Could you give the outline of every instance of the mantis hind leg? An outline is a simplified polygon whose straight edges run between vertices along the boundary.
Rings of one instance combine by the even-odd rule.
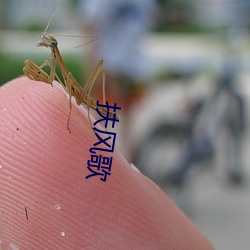
[[[99,60],[99,61],[96,67],[89,77],[87,81],[82,90],[82,98],[81,96],[82,100],[86,94],[88,98],[86,98],[86,100],[90,99],[90,95],[93,87],[97,79],[101,74],[102,76],[102,80],[103,96],[103,100],[104,104],[106,102],[105,87],[105,71],[102,67],[103,63],[103,60]],[[89,109],[90,111],[90,106],[88,100],[86,103],[88,111],[88,116],[89,122],[94,133],[95,134],[93,127],[93,123],[91,121],[90,114]],[[97,109],[97,106],[96,107]]]
[[[67,79],[65,79],[65,83],[67,87],[67,89],[69,96],[69,112],[67,122],[67,128],[70,134],[71,132],[70,125],[70,121],[72,110],[72,98],[73,92],[72,94],[73,86],[72,84],[73,80],[72,82],[73,78],[72,80],[73,77],[71,73],[68,73]]]

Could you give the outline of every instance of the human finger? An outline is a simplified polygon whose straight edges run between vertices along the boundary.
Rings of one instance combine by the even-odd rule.
[[[128,163],[117,149],[112,153],[113,160],[111,174],[104,183],[98,176],[85,179],[90,173],[87,167],[87,161],[91,158],[89,150],[97,140],[90,126],[87,113],[83,108],[73,105],[70,126],[72,133],[68,131],[66,126],[69,110],[69,101],[63,89],[56,83],[51,86],[22,77],[14,80],[4,86],[0,90],[0,209],[1,213],[0,222],[0,240],[2,249],[168,249],[212,249],[211,245],[199,230],[182,214],[156,185],[132,167]],[[103,152],[102,156],[109,156]]]

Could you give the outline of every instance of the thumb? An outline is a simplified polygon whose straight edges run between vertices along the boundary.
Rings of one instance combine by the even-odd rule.
[[[70,126],[72,133],[68,132],[66,124],[69,112],[69,101],[64,91],[59,84],[54,83],[54,87],[22,77],[14,80],[0,88],[0,238],[0,249],[170,249],[213,249],[205,237],[195,227],[173,204],[158,187],[130,166],[116,149],[112,154],[113,158],[111,173],[105,183],[97,176],[85,179],[90,173],[87,167],[87,161],[91,159],[89,150],[97,140],[94,135],[89,123],[86,112],[83,108],[73,105]]]

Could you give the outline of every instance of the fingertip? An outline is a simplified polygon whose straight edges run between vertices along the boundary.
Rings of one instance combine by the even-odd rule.
[[[87,163],[91,156],[89,150],[97,140],[90,126],[86,110],[73,104],[70,122],[71,134],[67,128],[67,122],[69,111],[69,100],[63,88],[56,83],[51,86],[47,84],[30,80],[24,76],[10,82],[0,89],[0,181],[1,185],[0,196],[0,241],[5,248],[13,246],[23,249],[134,249],[140,247],[144,249],[164,249],[171,246],[175,249],[212,249],[205,238],[179,211],[157,186],[129,165],[119,151],[115,149],[114,153],[104,155],[113,157],[111,172],[105,183],[96,176],[86,179],[89,174]]]

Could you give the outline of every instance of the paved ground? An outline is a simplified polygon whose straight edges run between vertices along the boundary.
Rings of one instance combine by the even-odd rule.
[[[245,134],[242,156],[243,165],[245,169],[245,177],[246,183],[242,186],[233,186],[228,184],[225,177],[225,170],[222,176],[223,170],[220,173],[207,173],[198,180],[193,191],[194,197],[194,204],[193,211],[191,218],[198,227],[203,231],[218,250],[245,250],[250,249],[250,239],[249,235],[250,229],[250,166],[249,162],[250,158],[249,151],[250,153],[250,117],[249,88],[246,81],[244,88],[247,112],[247,130]],[[216,168],[220,168],[219,164]]]
[[[242,89],[244,93],[247,107],[247,130],[244,137],[244,145],[242,155],[242,159],[245,172],[245,183],[241,186],[237,186],[229,185],[225,168],[219,159],[215,165],[215,170],[208,170],[203,173],[197,174],[193,179],[193,183],[187,199],[190,199],[190,218],[205,234],[210,239],[216,250],[246,250],[250,249],[250,239],[249,235],[250,229],[250,163],[249,165],[250,157],[250,126],[250,78],[249,81],[249,86],[247,78]],[[171,102],[166,93],[166,98],[165,102],[168,107],[166,99]],[[154,106],[148,103],[148,110],[150,106]],[[159,100],[159,107],[162,107]],[[155,102],[154,105],[158,106]],[[174,105],[171,106],[173,109]],[[221,154],[223,157],[223,152]]]
[[[245,250],[250,249],[250,239],[249,235],[250,229],[250,217],[249,213],[250,209],[250,201],[249,197],[250,191],[250,186],[249,184],[242,188],[237,188],[237,189],[211,182],[206,187],[200,183],[199,189],[196,189],[196,194],[199,198],[195,199],[195,209],[191,218],[194,222],[205,234],[210,240],[216,249],[223,250]],[[207,188],[211,189],[208,192]]]
[[[193,179],[193,183],[188,196],[191,211],[190,212],[190,218],[204,233],[209,239],[217,250],[246,250],[250,249],[250,239],[249,235],[250,229],[250,168],[249,160],[250,144],[250,131],[248,127],[248,131],[246,131],[242,159],[245,170],[245,183],[241,186],[236,186],[230,185],[227,181],[226,169],[223,168],[222,164],[215,164],[215,170],[208,170],[202,173],[197,174]],[[248,111],[250,111],[250,106],[247,102]],[[250,118],[249,113],[247,118]],[[248,120],[247,124],[250,124]]]
[[[244,79],[240,88],[245,97],[247,107],[247,130],[245,136],[245,140],[242,157],[243,162],[246,172],[245,171],[246,184],[240,187],[235,187],[228,185],[225,178],[218,173],[208,172],[198,177],[191,190],[192,194],[191,201],[192,204],[190,217],[195,224],[202,230],[212,243],[217,250],[246,250],[250,249],[250,164],[250,131],[249,127],[250,121],[250,77],[242,78]],[[215,69],[220,67],[222,60],[222,52],[221,47],[213,41],[204,37],[197,39],[191,37],[183,38],[179,37],[159,38],[161,39],[153,38],[147,42],[148,46],[152,45],[151,49],[147,50],[149,55],[155,59],[159,58],[159,63],[161,66],[165,63],[173,62],[171,67],[180,66],[177,62],[182,62],[185,70],[185,62],[191,60],[196,61],[192,64],[195,68],[198,64],[201,69],[208,66]],[[237,52],[242,53],[246,47],[244,49]],[[222,166],[215,166],[218,169]],[[248,61],[250,57],[245,59]]]

